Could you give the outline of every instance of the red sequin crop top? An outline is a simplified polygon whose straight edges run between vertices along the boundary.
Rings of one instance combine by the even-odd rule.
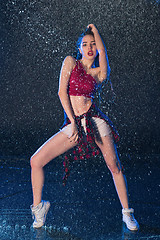
[[[82,63],[80,61],[76,61],[76,64],[74,68],[71,73],[69,82],[68,91],[69,95],[76,96],[84,96],[90,98],[92,97],[94,92],[96,89],[97,83],[95,79],[89,74],[87,74],[83,67]]]

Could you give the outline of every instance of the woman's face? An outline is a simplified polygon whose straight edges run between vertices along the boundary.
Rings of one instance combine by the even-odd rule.
[[[91,35],[85,35],[82,39],[82,40],[79,50],[82,55],[82,58],[87,58],[85,59],[91,60],[95,59],[96,55],[97,57],[98,52],[96,46],[95,40],[93,36]]]

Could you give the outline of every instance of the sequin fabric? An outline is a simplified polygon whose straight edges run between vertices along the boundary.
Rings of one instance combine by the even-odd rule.
[[[97,85],[97,83],[95,79],[89,74],[87,74],[81,62],[77,60],[76,63],[76,64],[72,71],[70,78],[68,87],[68,91],[69,95],[76,96],[84,96],[90,98],[92,97],[96,89]]]

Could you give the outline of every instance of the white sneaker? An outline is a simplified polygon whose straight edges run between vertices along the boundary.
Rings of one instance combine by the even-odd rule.
[[[46,216],[48,212],[50,206],[50,202],[48,201],[41,201],[41,203],[40,203],[36,206],[35,207],[32,205],[30,206],[32,213],[32,217],[34,220],[33,224],[33,228],[39,228],[43,226],[45,222],[46,218]]]
[[[134,217],[133,212],[134,214],[134,209],[130,208],[131,209],[124,208],[126,209],[122,209],[123,218],[123,222],[125,222],[128,229],[134,231],[134,230],[138,230],[139,229],[139,225],[135,218]]]

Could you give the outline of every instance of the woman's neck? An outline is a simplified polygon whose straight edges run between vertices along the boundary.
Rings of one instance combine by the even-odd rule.
[[[92,67],[94,60],[95,59],[91,60],[90,60],[83,58],[80,60],[82,64],[85,68],[86,69],[88,70],[89,69]]]

